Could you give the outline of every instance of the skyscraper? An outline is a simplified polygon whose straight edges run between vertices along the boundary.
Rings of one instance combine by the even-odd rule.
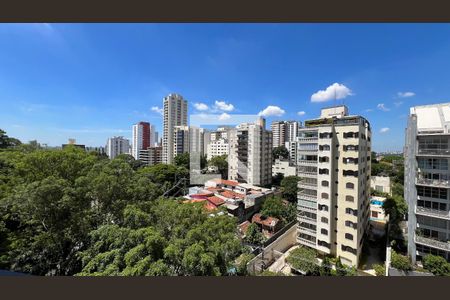
[[[297,140],[297,175],[301,178],[298,184],[298,243],[316,249],[321,253],[339,256],[344,264],[358,266],[363,243],[363,237],[368,228],[369,212],[371,130],[369,122],[364,117],[348,115],[348,110],[346,106],[339,106],[322,109],[320,118],[306,121],[304,127],[299,130],[299,136]]]
[[[117,156],[121,154],[128,154],[130,150],[130,145],[129,140],[125,138],[122,136],[114,136],[116,137],[112,137],[107,140],[106,149],[106,153],[110,159],[114,159]]]
[[[229,145],[228,168],[229,179],[256,185],[263,186],[271,183],[272,175],[272,132],[265,129],[265,119],[260,118],[254,123],[243,123],[228,132]]]
[[[450,151],[450,103],[411,107],[405,136],[405,199],[408,204],[408,253],[414,263],[428,254],[440,255],[450,261],[450,171],[449,167]]]
[[[286,143],[293,142],[298,135],[298,131],[301,125],[301,123],[297,121],[275,121],[271,123],[271,128],[273,136],[273,149],[280,146],[284,146],[288,147]]]
[[[174,130],[175,126],[187,126],[187,101],[183,99],[182,95],[176,94],[170,94],[163,99],[163,107],[164,111],[163,116],[163,138],[162,142],[163,152],[163,163],[167,163],[169,164],[173,163],[174,155]]]
[[[151,127],[150,123],[146,122],[140,122],[134,125],[133,124],[132,137],[132,155],[136,160],[140,158],[139,154],[139,150],[148,149],[146,148],[150,147],[151,133],[150,127]]]

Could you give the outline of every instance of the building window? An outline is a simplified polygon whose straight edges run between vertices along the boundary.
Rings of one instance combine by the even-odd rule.
[[[324,229],[321,229],[321,234],[328,235],[328,230]]]
[[[329,182],[325,180],[324,179],[321,183],[322,186],[324,187],[328,187],[329,186]]]
[[[328,175],[329,173],[329,169],[325,169],[327,168],[323,169],[319,168],[319,174],[324,175]]]
[[[328,211],[328,206],[326,205],[320,205],[319,203],[318,207],[320,211]]]
[[[329,199],[329,197],[328,193],[322,193],[321,196],[322,199]]]
[[[328,218],[324,217],[321,217],[321,222],[324,223],[328,224]]]
[[[372,211],[371,216],[374,218],[378,218],[378,212],[374,211]]]
[[[346,195],[346,196],[345,200],[349,202],[354,202],[354,197],[350,195]]]
[[[353,235],[348,233],[345,233],[345,238],[349,240],[353,240]]]
[[[349,189],[354,189],[354,184],[349,182],[347,183],[346,184],[346,188]]]
[[[356,216],[357,216],[358,212],[359,211],[350,208],[346,208],[346,213],[349,214]]]
[[[343,176],[349,176],[358,177],[358,171],[348,170],[343,170]]]
[[[329,151],[330,149],[330,145],[319,145],[319,150],[322,151]]]

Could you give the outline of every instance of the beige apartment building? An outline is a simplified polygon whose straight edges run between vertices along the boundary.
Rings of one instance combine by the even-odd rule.
[[[265,129],[265,118],[259,118],[255,123],[243,123],[228,132],[229,145],[228,168],[228,175],[230,180],[234,180],[241,182],[259,186],[270,185],[272,178],[272,132]]]
[[[170,94],[163,99],[163,131],[162,148],[163,150],[162,155],[162,159],[163,163],[172,164],[175,156],[175,151],[178,151],[178,147],[175,147],[175,126],[187,126],[187,102],[181,95],[177,94]]]
[[[337,106],[322,109],[320,118],[306,121],[305,126],[300,129],[296,147],[297,151],[297,174],[301,179],[298,185],[298,243],[316,249],[322,253],[340,257],[344,264],[357,266],[360,258],[364,237],[368,229],[369,210],[371,131],[369,122],[364,117],[349,115],[347,106]]]

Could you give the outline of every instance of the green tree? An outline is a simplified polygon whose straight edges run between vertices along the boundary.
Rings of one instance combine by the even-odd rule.
[[[448,263],[444,257],[428,254],[423,259],[423,264],[424,268],[432,273],[437,276],[450,276],[450,263]]]
[[[331,276],[332,274],[332,262],[330,258],[331,257],[325,256],[320,266],[319,270],[320,276]]]
[[[21,143],[18,139],[12,138],[8,136],[4,130],[0,129],[0,149],[12,148],[20,145]]]
[[[188,170],[189,170],[190,166],[190,156],[189,152],[185,152],[175,156],[174,160],[174,164],[179,167],[182,167]]]
[[[312,275],[318,275],[320,271],[320,266],[317,259],[317,252],[313,249],[306,247],[299,247],[292,251],[286,259],[287,263],[291,265],[295,269],[306,273]]]
[[[217,167],[222,177],[222,178],[227,179],[228,177],[228,156],[226,155],[222,155],[220,156],[216,156],[211,158],[208,162],[208,166],[213,166]]]
[[[248,253],[242,253],[236,260],[236,266],[237,274],[241,276],[245,276],[248,275],[247,265],[255,256],[254,254]]]
[[[374,271],[375,269],[376,276],[385,276],[385,265],[383,264],[377,264],[373,265]]]
[[[394,251],[392,251],[391,258],[391,266],[399,270],[404,271],[408,271],[412,270],[412,265],[408,257],[397,253]]]
[[[289,153],[288,149],[284,146],[279,146],[274,148],[273,148],[272,152],[273,158],[273,160],[278,159],[288,159],[289,157]]]
[[[283,196],[285,199],[291,202],[297,202],[298,182],[300,178],[296,176],[287,176],[282,179],[281,184],[281,188]]]
[[[249,225],[246,232],[244,240],[248,243],[254,245],[259,245],[263,243],[265,239],[258,226],[254,223],[253,223]]]
[[[284,176],[285,175],[281,173],[277,173],[273,176],[272,177],[272,186],[273,186],[279,187],[281,184],[282,179],[283,181]]]

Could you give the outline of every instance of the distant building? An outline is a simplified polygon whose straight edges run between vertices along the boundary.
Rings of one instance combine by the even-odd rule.
[[[272,132],[265,129],[265,118],[260,118],[254,123],[243,123],[239,125],[234,129],[230,130],[228,134],[230,147],[228,159],[228,169],[229,179],[247,183],[254,185],[262,186],[270,184],[272,179]]]
[[[228,139],[229,132],[233,128],[225,127],[220,127],[216,130],[209,133],[210,137],[209,136],[209,141],[206,147],[207,148],[206,153],[208,161],[209,160],[217,156],[228,155],[230,149]]]
[[[450,261],[450,170],[449,166],[450,152],[450,103],[437,104],[411,107],[406,130],[405,153],[405,160],[404,164],[405,170],[405,199],[408,204],[408,254],[414,263],[430,253],[441,256]]]
[[[271,128],[273,135],[273,148],[281,146],[285,146],[286,142],[293,142],[298,135],[298,131],[301,125],[301,123],[297,121],[275,121],[271,123]]]
[[[383,236],[386,232],[386,226],[388,218],[385,214],[383,207],[384,202],[386,201],[386,197],[370,196],[370,213],[369,222],[371,226],[372,233],[378,236]]]
[[[95,152],[99,154],[100,155],[106,155],[106,151],[105,147],[96,147],[89,146],[85,147],[85,149],[87,152]]]
[[[76,140],[72,138],[69,138],[68,140],[68,144],[62,144],[62,147],[63,149],[69,146],[71,146],[79,148],[84,150],[86,149],[85,145],[80,144],[76,144]]]
[[[161,163],[162,163],[162,147],[150,147],[146,149],[144,149],[139,151],[139,156],[141,161],[145,164],[149,166],[155,165]]]
[[[370,187],[375,190],[379,192],[386,193],[390,195],[391,195],[391,182],[390,177],[386,176],[371,176]]]
[[[296,166],[292,165],[289,161],[290,160],[284,160],[276,159],[275,162],[272,167],[272,176],[274,176],[278,173],[280,173],[284,175],[284,177],[291,176],[296,176]]]
[[[151,124],[147,122],[140,122],[134,125],[133,124],[132,133],[132,151],[131,153],[133,157],[137,160],[141,159],[139,155],[140,151],[140,150],[144,150],[150,147],[151,145]]]
[[[121,154],[129,154],[130,152],[130,141],[122,136],[116,136],[108,139],[107,141],[106,148],[105,146],[107,156],[111,159],[113,159],[117,156]]]
[[[183,153],[184,146],[180,146],[180,144],[174,145],[176,143],[175,138],[176,136],[175,131],[175,127],[180,126],[187,126],[187,116],[188,112],[187,107],[187,102],[181,95],[177,94],[170,94],[163,99],[163,138],[162,142],[163,152],[163,163],[172,164],[177,153]]]
[[[173,149],[172,154],[173,152],[173,157],[175,157],[180,154],[184,153],[189,152],[190,143],[189,138],[189,127],[187,126],[175,126],[173,129]]]

